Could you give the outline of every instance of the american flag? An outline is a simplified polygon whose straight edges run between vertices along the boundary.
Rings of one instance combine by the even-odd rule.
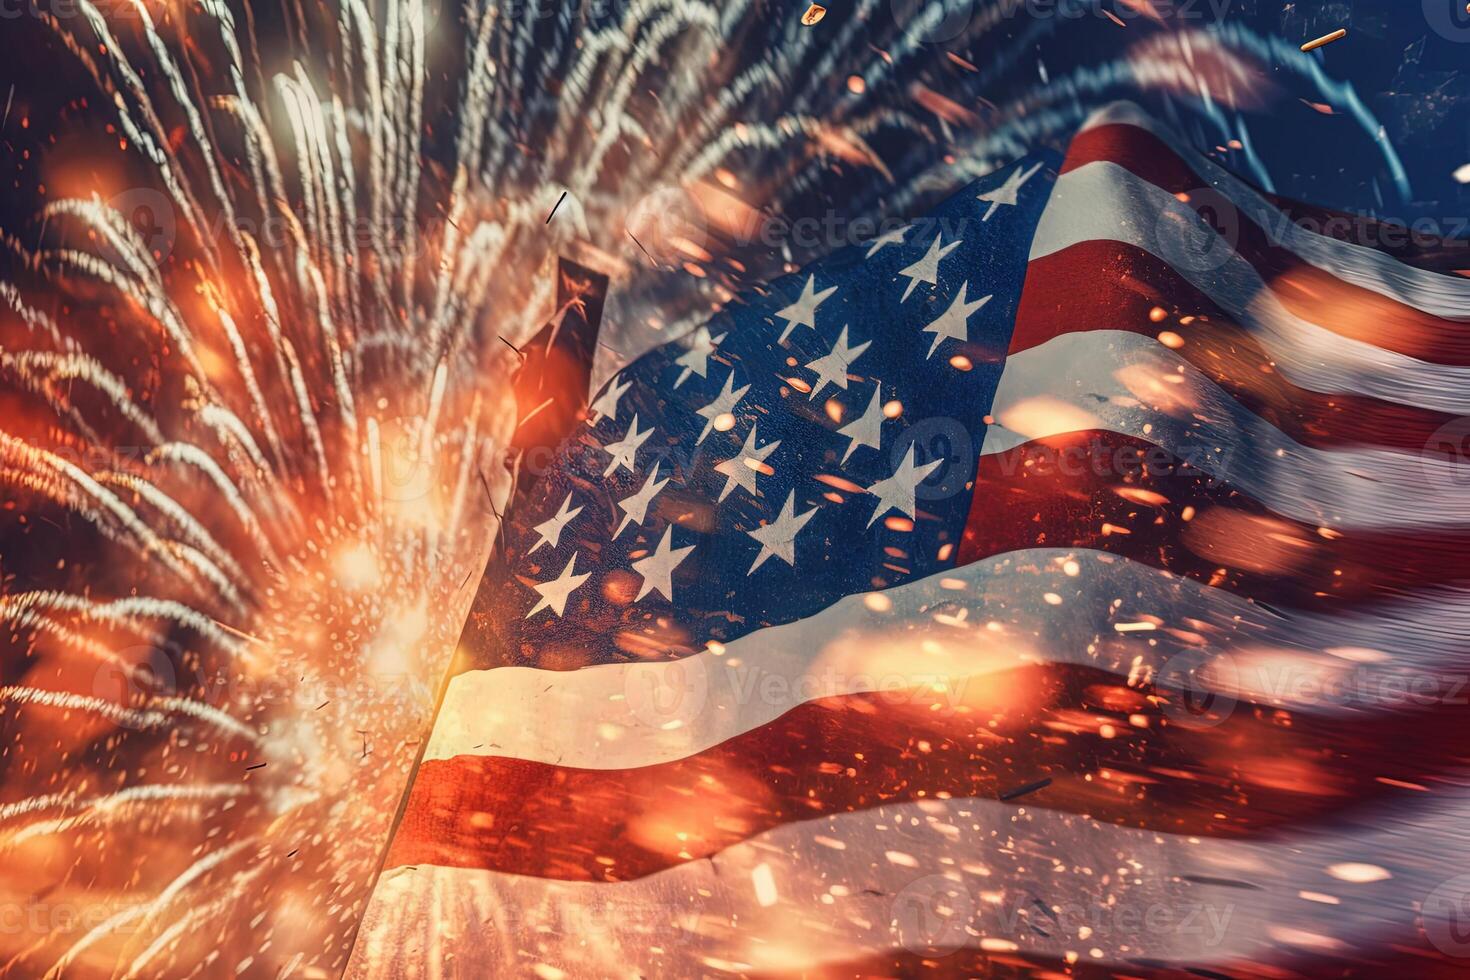
[[[642,356],[612,378],[507,522],[354,953],[352,976],[824,976],[1063,972],[1087,975],[1278,976],[1455,972],[1470,952],[1470,795],[1464,785],[1469,497],[1459,417],[1470,414],[1470,284],[1322,232],[1322,213],[1266,196],[1230,175],[1131,105],[1116,105],[1090,119],[1061,156],[1038,151],[963,189],[932,213],[743,296],[688,338]]]

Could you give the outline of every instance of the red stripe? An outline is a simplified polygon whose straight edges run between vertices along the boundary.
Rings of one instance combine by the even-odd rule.
[[[1100,549],[1272,603],[1311,605],[1361,600],[1466,578],[1470,532],[1320,532],[1311,525],[1283,518],[1229,486],[1204,474],[1146,441],[1106,431],[1086,430],[1029,442],[1006,452],[981,457],[971,510],[956,559],[961,565],[1010,551],[1039,547]]]
[[[624,770],[583,770],[495,757],[459,756],[422,765],[389,857],[389,865],[428,864],[478,868],[564,880],[625,881],[710,855],[781,824],[941,794],[994,798],[1049,777],[1054,783],[1025,796],[1024,803],[1091,815],[1100,820],[1172,833],[1240,837],[1341,812],[1346,804],[1400,791],[1375,780],[1380,775],[1413,782],[1441,769],[1447,754],[1456,755],[1464,708],[1444,720],[1430,714],[1341,719],[1295,717],[1291,726],[1279,725],[1279,712],[1238,708],[1217,727],[1177,733],[1159,707],[1119,676],[1084,666],[1049,664],[975,678],[953,709],[933,692],[904,691],[835,697],[803,704],[767,725],[677,762]],[[1414,752],[1384,753],[1385,745],[1418,746]],[[1148,728],[1130,723],[1133,716],[1148,718]]]
[[[1464,322],[1437,317],[1339,279],[1305,263],[1292,252],[1273,243],[1263,229],[1234,209],[1227,227],[1235,236],[1236,251],[1256,268],[1288,310],[1299,317],[1338,334],[1429,362],[1461,366],[1470,365],[1470,330]],[[1109,124],[1085,131],[1075,139],[1061,168],[1062,175],[1096,161],[1111,161],[1172,194],[1189,196],[1189,202],[1208,216],[1225,199],[1208,187],[1173,150],[1151,133],[1129,124]]]
[[[1247,408],[1302,444],[1320,449],[1364,444],[1413,452],[1450,453],[1457,449],[1431,437],[1456,416],[1356,395],[1326,395],[1293,385],[1276,370],[1273,359],[1249,333],[1235,324],[1226,313],[1177,275],[1164,261],[1139,248],[1114,242],[1088,241],[1032,262],[1024,286],[1011,345],[1012,355],[1068,333],[1090,330],[1122,330],[1152,337],[1169,330],[1184,342],[1176,352]],[[1161,320],[1150,314],[1162,309]]]
[[[1072,140],[1059,171],[1061,177],[1088,164],[1101,161],[1112,162],[1172,194],[1203,187],[1203,181],[1190,165],[1165,142],[1146,129],[1130,123],[1108,123],[1083,130]]]

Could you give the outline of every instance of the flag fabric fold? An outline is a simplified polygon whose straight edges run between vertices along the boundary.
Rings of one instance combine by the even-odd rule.
[[[1061,156],[1038,151],[963,189],[922,219],[743,295],[695,333],[630,363],[592,398],[570,436],[533,468],[503,530],[503,560],[488,572],[354,953],[350,976],[612,976],[966,974],[992,965],[1236,976],[1271,970],[1326,975],[1345,961],[1450,973],[1458,953],[1452,919],[1470,892],[1452,881],[1470,855],[1461,827],[1470,809],[1457,733],[1466,713],[1470,475],[1454,428],[1470,410],[1470,284],[1314,230],[1292,209],[1232,177],[1130,105],[1096,114]]]

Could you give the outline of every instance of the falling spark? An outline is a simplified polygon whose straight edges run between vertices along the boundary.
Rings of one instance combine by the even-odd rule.
[[[1341,39],[1347,36],[1347,29],[1339,29],[1300,45],[1300,50],[1305,53],[1315,50],[1325,45]]]
[[[1052,784],[1053,780],[1049,777],[1002,793],[999,798],[1003,801],[1007,801],[1018,798],[1043,789]]]

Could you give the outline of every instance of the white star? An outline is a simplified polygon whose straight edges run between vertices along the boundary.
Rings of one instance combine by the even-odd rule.
[[[738,456],[720,463],[715,467],[716,471],[727,477],[727,482],[718,499],[722,502],[737,485],[745,489],[756,496],[760,496],[756,485],[758,470],[765,460],[780,444],[780,440],[774,441],[758,449],[754,448],[757,426],[753,424]]]
[[[790,493],[776,520],[747,533],[761,544],[761,549],[747,574],[752,574],[768,557],[777,556],[794,568],[795,562],[795,540],[798,533],[815,514],[818,507],[799,515],[794,512],[794,488]]]
[[[894,230],[886,232],[871,241],[869,248],[865,255],[865,259],[872,257],[884,247],[891,244],[896,245],[902,244],[905,236],[912,226],[905,226]]]
[[[559,538],[562,531],[582,510],[582,505],[569,510],[573,493],[569,492],[556,514],[546,521],[533,527],[540,539],[525,554],[530,555],[544,545],[549,545],[554,551],[559,545]]]
[[[778,339],[778,343],[785,341],[795,326],[800,325],[815,328],[814,318],[817,308],[832,294],[838,289],[834,285],[818,292],[815,289],[815,275],[809,275],[800,297],[792,304],[777,312],[776,317],[786,320],[787,325]]]
[[[967,282],[963,282],[956,297],[948,309],[930,324],[922,328],[922,332],[929,332],[935,334],[935,338],[926,356],[926,360],[932,357],[941,342],[947,339],[968,340],[967,325],[968,318],[982,307],[991,299],[993,295],[986,295],[971,303],[967,301]]]
[[[898,467],[893,476],[879,481],[871,486],[867,492],[878,497],[878,504],[868,522],[868,528],[881,516],[892,510],[898,510],[912,520],[915,515],[915,488],[943,463],[943,459],[939,458],[918,467],[914,466],[915,449],[911,442],[904,460]]]
[[[632,563],[632,569],[644,578],[635,600],[640,600],[651,591],[659,591],[667,600],[672,601],[672,573],[695,547],[671,548],[672,523],[670,524],[653,553]]]
[[[862,416],[838,430],[839,434],[848,437],[851,441],[841,461],[845,463],[855,449],[861,446],[877,449],[881,447],[881,427],[885,418],[881,404],[881,384],[877,384],[870,402]]]
[[[808,398],[814,399],[829,382],[843,389],[847,389],[847,377],[849,366],[870,346],[871,341],[865,342],[855,347],[848,347],[848,327],[844,326],[830,353],[808,363],[806,367],[817,372],[818,378]]]
[[[987,210],[982,220],[986,222],[1000,205],[1015,206],[1018,202],[1018,193],[1021,188],[1041,167],[1043,163],[1039,162],[1023,173],[1019,166],[1006,179],[1002,185],[990,191],[981,192],[976,199],[982,201],[990,202],[990,206]]]
[[[533,589],[540,594],[541,598],[525,617],[529,619],[543,609],[549,609],[558,617],[563,616],[567,600],[570,594],[585,582],[590,576],[591,572],[578,575],[572,573],[579,553],[574,552],[563,571],[556,579],[533,585]]]
[[[694,332],[689,348],[674,362],[684,368],[672,387],[677,388],[693,373],[704,379],[706,375],[709,356],[725,338],[727,333],[712,338],[706,326],[701,325]]]
[[[941,260],[962,244],[962,240],[957,240],[947,245],[941,246],[942,234],[937,234],[924,256],[912,264],[900,271],[899,275],[909,277],[910,281],[900,301],[906,300],[918,282],[922,282],[932,285],[937,285],[938,267]]]
[[[593,425],[605,417],[616,421],[617,413],[620,400],[623,395],[631,386],[631,380],[621,385],[618,384],[618,377],[614,377],[590,406],[587,421],[587,425]]]
[[[621,440],[609,443],[601,448],[611,456],[611,461],[604,473],[604,477],[609,476],[621,466],[632,472],[634,468],[634,460],[637,451],[654,430],[653,426],[640,432],[638,428],[638,417],[635,412],[626,437]]]
[[[641,525],[646,518],[647,508],[655,496],[671,481],[669,477],[658,482],[659,465],[656,461],[654,469],[637,492],[618,503],[619,508],[625,512],[625,516],[613,536],[615,540],[629,524]]]
[[[722,415],[730,414],[750,387],[749,383],[737,390],[733,390],[733,379],[734,371],[732,367],[719,395],[707,405],[696,410],[697,414],[707,419],[706,424],[695,444],[701,444],[712,430],[716,420]]]

